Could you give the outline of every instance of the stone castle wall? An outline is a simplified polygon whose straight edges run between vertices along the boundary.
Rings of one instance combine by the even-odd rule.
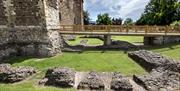
[[[36,56],[40,57],[53,56],[60,53],[64,42],[60,35],[58,31],[59,31],[60,24],[70,25],[75,24],[82,24],[82,12],[81,12],[83,8],[82,5],[83,1],[81,0],[0,0],[0,54],[0,61],[5,58],[13,56]]]
[[[74,24],[79,25],[83,24],[83,13],[82,15],[83,9],[83,0],[59,0],[59,7],[60,13],[59,11],[60,15],[60,24],[63,25],[72,25]]]
[[[61,53],[61,37],[58,32],[59,24],[59,12],[58,8],[55,8],[49,5],[53,4],[54,2],[49,2],[49,0],[0,0],[0,12],[0,21],[1,19],[0,26],[0,60],[1,60],[8,57],[15,56],[39,56],[37,57],[52,56]],[[57,0],[53,0],[56,1],[55,3],[58,4]]]
[[[4,0],[0,0],[0,11],[1,9],[0,16],[0,25],[6,25],[7,21],[7,16],[4,14],[6,14],[5,7],[3,1],[6,1]]]
[[[44,3],[39,0],[11,0],[12,6],[13,4],[14,18],[14,23],[16,26],[20,26],[23,25],[21,26],[30,25],[36,25],[34,26],[40,25],[43,14],[42,12],[41,14],[41,11],[43,7],[44,6],[39,5],[41,4]]]
[[[78,25],[80,25],[84,24],[83,21],[84,23],[83,18],[83,0],[74,0],[74,10],[75,16],[74,23]]]

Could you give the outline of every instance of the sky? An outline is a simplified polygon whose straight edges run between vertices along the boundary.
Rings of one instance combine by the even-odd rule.
[[[93,20],[91,21],[95,21],[97,19],[97,15],[101,13],[101,14],[104,13],[110,13],[108,14],[112,17],[118,18],[120,17],[124,19],[128,18],[132,18],[133,20],[134,21],[135,21],[140,18],[141,15],[144,11],[145,7],[148,3],[151,0],[84,0],[84,9],[89,11],[91,19]]]

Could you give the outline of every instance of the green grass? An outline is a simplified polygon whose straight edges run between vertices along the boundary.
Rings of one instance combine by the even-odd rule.
[[[73,89],[65,89],[53,87],[47,87],[41,86],[37,86],[37,82],[38,84],[37,80],[32,80],[31,78],[31,81],[27,80],[29,81],[20,82],[22,83],[8,84],[0,84],[0,91],[75,91],[75,89],[71,88]]]
[[[142,69],[139,65],[129,58],[128,58],[127,54],[122,51],[118,50],[114,51],[110,50],[112,51],[86,51],[82,53],[70,53],[66,52],[62,55],[55,56],[55,57],[39,59],[35,58],[13,58],[9,60],[9,64],[10,63],[14,66],[29,66],[36,67],[39,71],[39,73],[34,76],[30,79],[26,81],[14,84],[0,84],[0,91],[74,91],[74,89],[64,89],[52,87],[48,87],[38,86],[37,84],[39,80],[43,77],[47,69],[49,68],[58,66],[63,67],[68,67],[76,69],[78,71],[95,71],[108,72],[117,71],[122,73],[125,75],[131,76],[134,74],[142,75],[146,73],[143,68]],[[172,58],[180,60],[180,44],[171,44],[173,45],[162,46],[158,46],[150,47],[146,48],[146,49],[160,53],[168,57],[172,57]],[[122,36],[124,37],[113,37],[113,39],[120,40],[124,40],[133,43],[141,43],[143,39],[142,37],[126,37]],[[99,44],[103,42],[97,39],[87,39],[90,40],[89,44]],[[78,44],[81,39],[79,37],[76,41],[71,42],[73,45]]]
[[[80,44],[80,41],[84,40],[88,40],[87,44],[90,45],[99,45],[103,44],[103,41],[99,40],[100,39],[88,38],[90,39],[86,38],[79,38],[82,36],[77,36],[75,41],[69,41],[68,44],[72,45],[76,45]]]
[[[98,39],[90,38],[79,38],[82,36],[77,36],[75,41],[68,41],[68,44],[72,45],[76,45],[80,44],[80,41],[83,40],[88,40],[88,43],[86,44],[91,45],[102,45],[103,43],[104,42]],[[112,36],[112,39],[115,40],[120,40],[127,41],[131,43],[143,43],[143,37],[141,36],[137,36],[131,37],[133,36]]]
[[[143,74],[144,72],[144,70],[142,68],[129,58],[128,59],[127,54],[125,54],[121,51],[107,51],[103,53],[100,51],[86,51],[88,52],[80,53],[65,53],[62,55],[57,56],[55,57],[43,59],[42,60],[36,59],[28,59],[24,61],[18,63],[14,63],[13,66],[32,66],[37,68],[41,70],[46,70],[50,67],[60,66],[63,67],[69,67],[74,68],[79,71],[91,71],[89,70],[96,71],[108,72],[113,71],[119,71],[125,74],[129,75],[136,74]],[[18,59],[16,60],[20,60],[22,59]]]
[[[132,43],[143,43],[143,37],[141,36],[113,36],[112,39],[115,40],[121,40],[126,41]]]
[[[146,49],[149,50],[150,50],[161,54],[167,57],[175,59],[178,61],[180,61],[180,44],[169,44],[171,45],[161,46],[156,46],[148,48]]]

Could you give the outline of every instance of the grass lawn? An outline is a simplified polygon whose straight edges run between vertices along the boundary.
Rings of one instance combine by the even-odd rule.
[[[80,41],[84,40],[88,40],[88,43],[86,44],[91,45],[102,45],[103,43],[104,42],[98,39],[91,38],[87,39],[89,38],[79,38],[82,36],[77,36],[75,41],[70,41],[67,43],[71,45],[75,45],[80,44]],[[131,43],[143,43],[143,37],[141,36],[136,36],[132,38],[132,36],[112,36],[112,39],[115,40],[120,40],[127,41]]]
[[[80,38],[80,36],[77,36],[75,41],[69,41],[68,44],[71,45],[75,45],[80,44],[80,41],[88,39],[86,40],[88,40],[87,44],[90,45],[99,45],[103,44],[103,41],[99,40],[100,39],[88,38],[90,39],[86,38]]]
[[[112,36],[112,39],[115,40],[120,40],[127,41],[131,43],[143,43],[143,37],[141,36],[137,36],[131,37],[133,36]]]
[[[39,73],[34,75],[34,76],[26,81],[14,84],[0,84],[0,91],[74,91],[74,89],[63,89],[51,87],[45,87],[37,86],[37,82],[43,77],[45,73],[48,68],[58,66],[75,68],[78,71],[104,71],[108,72],[111,71],[117,71],[129,76],[131,76],[135,74],[141,75],[146,73],[143,69],[127,56],[127,54],[122,51],[118,50],[116,51],[86,51],[82,53],[69,53],[67,52],[62,55],[60,55],[50,58],[39,59],[35,58],[12,58],[12,59],[8,61],[14,66],[29,66],[36,67],[39,71]],[[151,50],[162,54],[172,58],[180,60],[180,44],[175,45],[174,43],[173,45],[161,46],[157,46],[148,48],[146,49]],[[113,39],[127,41],[133,43],[137,43],[142,42],[143,38],[141,37],[113,37]],[[100,44],[103,42],[97,39],[89,39],[89,44]],[[79,37],[77,40],[72,42],[71,44],[75,44],[74,45],[79,43],[81,39]]]

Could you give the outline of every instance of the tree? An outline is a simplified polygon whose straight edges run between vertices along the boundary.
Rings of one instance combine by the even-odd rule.
[[[174,21],[172,24],[171,22],[171,26],[180,26],[180,21]]]
[[[141,17],[136,23],[138,25],[168,25],[174,21],[179,20],[180,20],[180,2],[177,1],[179,0],[151,0],[146,7],[144,12]]]
[[[131,18],[127,18],[124,22],[124,25],[133,25],[133,20]]]
[[[112,24],[115,25],[122,25],[122,23],[123,19],[121,18],[113,18],[112,20]]]
[[[108,13],[103,13],[105,14],[100,14],[96,17],[98,18],[96,21],[97,25],[111,25],[112,23],[111,17],[110,17]]]
[[[90,15],[88,11],[83,11],[84,19],[84,24],[87,25],[89,24],[91,19],[90,20]]]

